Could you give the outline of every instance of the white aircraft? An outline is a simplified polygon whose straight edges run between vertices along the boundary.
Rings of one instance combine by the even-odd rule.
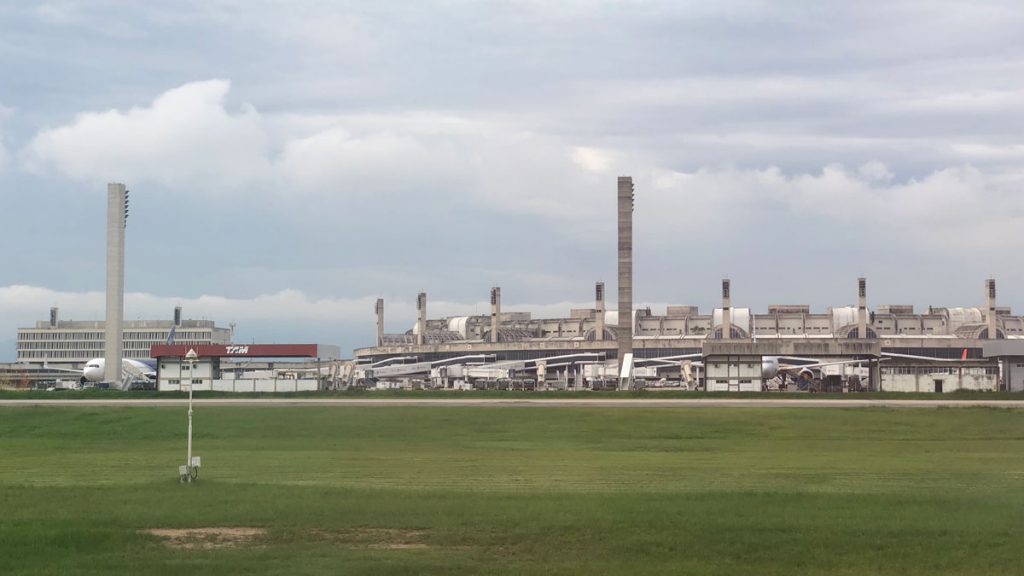
[[[48,369],[60,371],[80,374],[81,378],[80,383],[92,382],[95,383],[102,382],[105,377],[105,359],[101,357],[92,359],[87,362],[82,370],[60,368],[56,368],[44,363],[44,367]],[[156,380],[156,370],[155,361],[149,360],[123,359],[122,362],[132,368],[148,380]]]

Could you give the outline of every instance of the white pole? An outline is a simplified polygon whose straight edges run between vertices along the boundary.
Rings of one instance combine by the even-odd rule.
[[[195,363],[193,359],[189,361],[190,367],[189,397],[188,420],[187,460],[186,465],[187,465],[188,477],[188,482],[192,482],[192,422],[193,410],[192,406],[193,394],[193,377]]]

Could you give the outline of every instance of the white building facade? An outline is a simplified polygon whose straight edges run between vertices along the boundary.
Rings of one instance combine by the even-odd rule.
[[[40,321],[32,328],[19,328],[17,332],[17,362],[40,364],[45,362],[56,365],[72,365],[77,367],[91,359],[103,357],[105,340],[105,321],[75,321],[50,319],[52,321]],[[181,320],[178,326],[171,320],[138,320],[123,322],[122,357],[132,359],[149,359],[152,345],[166,343],[174,330],[174,343],[195,345],[212,344],[228,344],[231,340],[231,329],[216,327],[213,320]]]

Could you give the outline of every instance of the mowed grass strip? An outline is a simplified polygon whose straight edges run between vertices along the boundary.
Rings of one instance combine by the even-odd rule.
[[[800,574],[1021,574],[1024,564],[1019,544],[1024,526],[1024,411],[991,409],[677,409],[381,407],[196,407],[195,453],[204,456],[199,484],[179,486],[174,475],[185,454],[185,413],[181,408],[0,407],[0,573],[150,573],[349,574],[464,573],[527,574],[579,573]],[[212,549],[179,549],[144,531],[152,528],[255,527],[267,531],[249,543]]]

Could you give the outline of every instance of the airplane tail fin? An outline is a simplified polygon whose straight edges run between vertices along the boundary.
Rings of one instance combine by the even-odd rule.
[[[167,339],[166,344],[173,344],[174,342],[175,337],[176,333],[176,325],[172,325],[172,327],[170,331]]]

